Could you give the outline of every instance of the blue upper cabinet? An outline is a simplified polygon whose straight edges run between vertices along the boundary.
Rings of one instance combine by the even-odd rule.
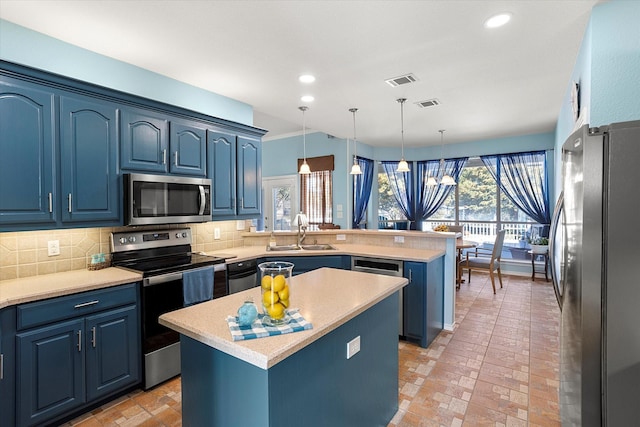
[[[208,144],[208,176],[212,181],[213,189],[211,198],[212,202],[212,214],[215,220],[219,217],[234,216],[236,212],[236,135],[222,132],[215,132],[210,130],[207,132]]]
[[[96,221],[107,222],[118,225],[121,219],[120,196],[121,192],[118,178],[117,159],[118,130],[117,125],[117,106],[107,103],[97,103],[88,98],[77,96],[60,96],[61,124],[61,182],[63,206],[62,222]]]
[[[194,176],[206,176],[206,127],[195,122],[179,120],[171,120],[170,116],[156,114],[142,110],[123,110],[121,124],[121,170],[126,171],[136,171],[140,172],[165,173]]]
[[[54,94],[29,83],[2,76],[0,80],[0,154],[0,219],[0,231],[5,225],[28,224],[56,224],[56,205],[55,125],[56,117]]]
[[[170,146],[171,156],[170,173],[206,177],[206,128],[191,122],[170,121]]]
[[[259,215],[261,211],[261,144],[260,139],[241,136],[234,134],[209,130],[207,134],[208,146],[208,176],[213,180],[212,212],[214,219],[228,219],[236,217],[249,217]]]
[[[167,119],[160,116],[156,116],[140,110],[123,110],[121,124],[121,169],[129,171],[140,171],[166,173],[169,153],[168,139],[169,124]]]
[[[238,136],[237,155],[237,191],[239,199],[238,210],[237,208],[238,215],[257,215],[261,213],[261,140]]]

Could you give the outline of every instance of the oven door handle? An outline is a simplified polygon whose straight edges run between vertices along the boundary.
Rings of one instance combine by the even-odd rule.
[[[151,286],[160,284],[173,281],[182,280],[183,276],[182,271],[177,273],[163,274],[163,275],[148,277],[143,279],[143,287]]]

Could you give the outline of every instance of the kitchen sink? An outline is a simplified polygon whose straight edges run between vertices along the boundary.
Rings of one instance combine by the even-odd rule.
[[[329,244],[309,244],[307,245],[302,245],[302,249],[307,250],[335,250],[337,249]]]
[[[267,246],[267,251],[291,251],[295,250],[298,251],[302,249],[302,248],[294,244],[290,244],[292,245],[283,245],[271,246]]]

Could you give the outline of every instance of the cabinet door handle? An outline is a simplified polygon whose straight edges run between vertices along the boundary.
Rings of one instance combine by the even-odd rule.
[[[166,164],[166,149],[163,149],[162,152],[162,164]]]
[[[78,330],[77,335],[78,339],[77,346],[79,352],[83,351],[82,350],[82,331],[80,330]]]
[[[241,209],[244,209],[244,199],[242,198],[241,197],[240,202]]]
[[[0,379],[1,381],[4,377],[3,372],[4,374],[4,355],[2,354],[0,354]]]
[[[412,283],[412,271],[410,268],[409,273],[409,283]]]
[[[75,305],[74,308],[80,308],[92,305],[98,304],[99,302],[99,300],[95,300],[91,301],[78,304]]]
[[[72,195],[70,192],[68,195],[68,212],[71,213],[72,211]]]
[[[94,348],[96,348],[96,326],[92,327],[92,336],[91,341],[93,349]]]
[[[49,213],[51,213],[53,212],[52,199],[52,194],[50,191],[48,194],[48,201],[49,209]]]
[[[174,152],[174,165],[177,166],[178,166],[178,151]]]
[[[236,207],[236,199],[234,198],[232,198],[232,209],[234,209],[235,211]]]

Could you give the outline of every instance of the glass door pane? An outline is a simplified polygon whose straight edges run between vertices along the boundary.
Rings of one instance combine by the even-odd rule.
[[[290,231],[293,218],[298,209],[297,196],[297,176],[290,177],[268,178],[263,181],[264,194],[265,198],[264,209],[264,222],[266,231]]]

